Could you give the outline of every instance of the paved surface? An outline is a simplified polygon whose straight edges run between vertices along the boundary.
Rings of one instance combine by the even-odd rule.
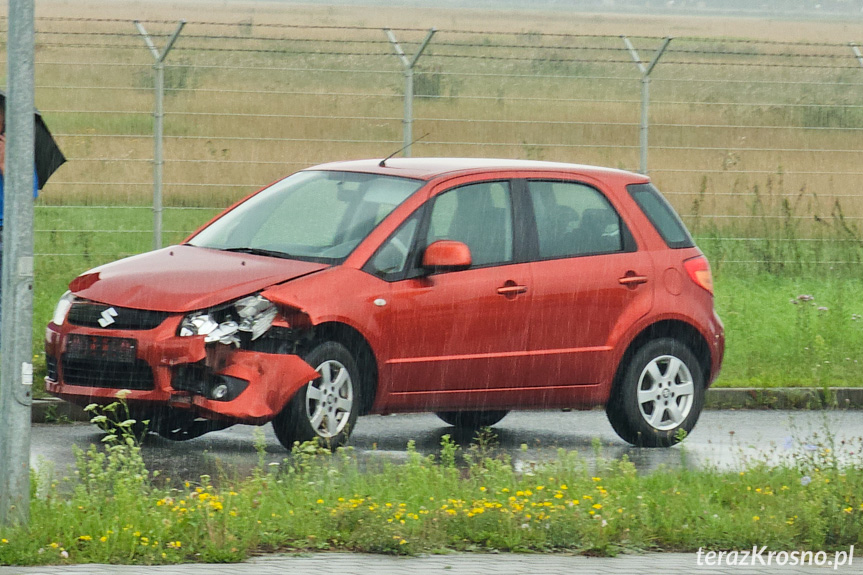
[[[686,575],[694,574],[791,575],[839,573],[856,574],[863,573],[863,556],[853,557],[851,565],[812,567],[768,565],[736,565],[719,567],[704,565],[705,557],[701,557],[701,566],[697,554],[672,553],[633,555],[624,555],[613,558],[598,558],[563,555],[463,554],[434,555],[411,558],[343,553],[323,553],[308,555],[282,555],[259,557],[241,564],[150,566],[85,565],[50,567],[0,567],[0,575],[137,575],[143,573],[150,575],[266,575],[283,573],[357,575],[433,575],[572,575],[637,574]],[[829,553],[827,561],[833,562],[835,556]]]
[[[619,440],[602,411],[576,412],[513,412],[493,428],[497,438],[496,453],[508,453],[517,468],[526,464],[556,457],[558,447],[577,452],[588,462],[596,459],[595,441],[599,441],[601,455],[606,458],[628,457],[640,471],[646,472],[664,466],[739,468],[752,459],[774,462],[793,453],[804,445],[821,443],[828,434],[833,436],[837,445],[845,439],[846,449],[840,456],[863,446],[863,417],[859,411],[847,410],[817,411],[711,411],[704,412],[697,426],[681,445],[668,449],[635,448]],[[204,473],[218,478],[221,469],[230,468],[240,476],[250,474],[259,461],[254,446],[255,427],[236,426],[186,442],[174,442],[151,436],[142,451],[147,467],[177,481],[196,480]],[[399,463],[407,459],[405,448],[409,440],[414,440],[418,451],[424,454],[439,453],[441,437],[455,431],[431,414],[408,414],[393,416],[370,416],[360,418],[350,441],[360,464],[376,466],[383,462]],[[31,429],[32,463],[37,468],[49,462],[61,475],[74,461],[71,444],[86,450],[90,445],[100,445],[103,434],[90,424],[51,425],[37,424]],[[264,426],[266,463],[279,463],[289,455],[273,435],[271,426]],[[471,436],[454,438],[464,447],[470,444]]]
[[[863,410],[863,387],[855,388],[831,388],[828,394],[822,388],[724,388],[712,387],[707,392],[705,409],[805,409],[834,408]],[[60,419],[80,421],[89,421],[92,416],[79,407],[53,397],[33,400],[32,411],[32,423],[47,423]]]

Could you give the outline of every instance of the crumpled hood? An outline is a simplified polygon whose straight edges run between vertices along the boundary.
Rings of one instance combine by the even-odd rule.
[[[183,245],[174,246],[124,259],[95,268],[70,282],[70,290],[80,297],[114,306],[179,313],[202,309],[244,296],[267,287],[306,275],[330,267],[324,264],[238,253]]]

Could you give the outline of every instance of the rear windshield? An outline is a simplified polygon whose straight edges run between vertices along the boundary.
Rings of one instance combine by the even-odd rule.
[[[693,240],[685,226],[669,203],[652,184],[631,184],[626,187],[634,200],[670,248],[689,248],[695,245]]]

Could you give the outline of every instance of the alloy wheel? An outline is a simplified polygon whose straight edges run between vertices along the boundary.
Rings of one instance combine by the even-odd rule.
[[[353,381],[347,368],[337,360],[326,360],[315,369],[322,376],[309,384],[306,393],[306,412],[311,426],[319,437],[326,438],[332,438],[339,434],[344,429],[348,422],[353,408],[354,397],[353,390]]]
[[[694,384],[692,375],[685,363],[675,356],[663,355],[654,359],[647,364],[640,375],[637,390],[637,399],[640,414],[648,424],[655,429],[665,431],[678,427],[686,418],[692,409],[694,394]]]

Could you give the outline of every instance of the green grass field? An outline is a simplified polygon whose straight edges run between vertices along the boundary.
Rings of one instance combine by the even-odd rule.
[[[807,386],[863,386],[863,279],[843,277],[776,277],[765,273],[754,275],[736,275],[724,273],[716,278],[716,306],[726,326],[727,350],[723,370],[717,385],[762,387]],[[798,296],[812,296],[814,300],[808,301]]]

